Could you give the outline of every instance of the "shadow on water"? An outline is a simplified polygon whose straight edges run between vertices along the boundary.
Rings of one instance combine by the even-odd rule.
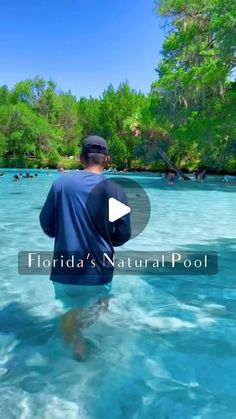
[[[236,316],[236,300],[235,277],[236,239],[220,238],[205,245],[192,244],[172,251],[200,251],[213,250],[218,252],[220,257],[218,274],[213,276],[187,276],[166,275],[145,276],[143,269],[141,278],[149,287],[144,286],[145,294],[138,293],[140,312],[137,312],[136,320],[150,335],[146,337],[153,343],[146,345],[141,338],[139,344],[143,346],[147,358],[152,357],[155,350],[160,364],[165,367],[175,383],[193,382],[197,383],[196,392],[203,391],[203,398],[208,398],[211,393],[215,403],[221,402],[233,409],[235,404],[233,400],[233,395],[236,390],[236,338],[235,326]],[[137,289],[139,288],[140,276],[137,280]]]
[[[236,242],[236,239],[226,238],[220,237],[218,240],[206,243],[206,245],[201,244],[191,244],[187,246],[181,246],[177,249],[169,250],[172,252],[198,252],[205,253],[209,251],[215,251],[218,255],[218,273],[214,275],[189,275],[186,270],[186,275],[175,275],[173,270],[173,275],[157,275],[150,276],[145,274],[145,269],[140,270],[140,276],[145,282],[152,286],[155,291],[162,290],[180,301],[187,302],[194,305],[200,306],[204,303],[210,303],[222,305],[230,311],[232,316],[236,319],[235,300],[236,302],[235,279]]]
[[[16,339],[28,341],[30,344],[41,345],[48,341],[55,331],[56,321],[55,319],[49,320],[45,320],[38,316],[33,315],[22,305],[17,302],[12,302],[0,311],[0,333],[13,334],[15,335]]]
[[[28,356],[36,351],[39,353],[44,353],[48,351],[47,346],[55,335],[57,330],[58,320],[57,318],[50,319],[46,319],[31,313],[30,311],[33,307],[25,307],[17,302],[12,302],[0,311],[0,328],[1,340],[5,341],[9,341],[14,344],[9,359],[5,367],[10,369],[18,363],[25,366]]]
[[[236,249],[236,239],[226,238],[221,238],[203,245],[192,244],[174,249],[173,252],[179,252],[183,251],[198,252],[217,251],[219,259],[218,273],[214,275],[158,275],[158,274],[151,276],[145,275],[145,269],[142,270],[141,277],[153,290],[153,298],[151,304],[155,304],[154,300],[158,297],[158,292],[165,294],[167,299],[171,302],[170,307],[166,310],[166,315],[191,321],[196,314],[200,321],[198,327],[181,332],[181,340],[175,340],[174,335],[170,339],[178,346],[180,351],[197,351],[201,349],[205,352],[209,351],[212,353],[235,355],[236,351],[235,340],[231,335],[233,331],[232,327],[236,320],[236,306],[235,271]],[[215,335],[211,330],[215,322]],[[222,325],[217,330],[217,322]],[[199,326],[201,331],[201,335],[199,335]]]
[[[16,302],[12,302],[0,311],[0,324],[1,346],[0,350],[2,359],[0,373],[2,385],[9,386],[14,386],[30,393],[40,393],[48,385],[48,381],[52,379],[52,381],[62,374],[67,374],[68,370],[68,363],[74,362],[71,356],[68,357],[68,348],[65,348],[59,330],[59,316],[51,318],[47,318],[32,314],[33,306],[25,306]]]
[[[132,275],[138,275],[138,279],[143,279],[150,284],[153,283],[153,285],[158,284],[158,280],[169,277],[176,281],[191,281],[200,283],[204,283],[210,281],[211,284],[217,283],[218,287],[235,286],[235,272],[233,268],[236,268],[236,239],[220,237],[218,240],[207,241],[206,244],[190,244],[163,251],[164,256],[166,259],[164,268],[161,267],[161,261],[159,268],[153,268],[152,264],[155,259],[161,260],[162,251],[159,247],[158,249],[152,248],[146,251],[132,251],[131,255],[133,266],[129,268],[123,269],[122,274],[126,277]],[[193,260],[198,258],[199,254],[204,255],[209,252],[215,252],[218,256],[218,263],[214,260],[212,262],[208,256],[208,270],[206,273],[202,270],[200,275],[197,269],[193,268],[188,269],[183,267],[183,260],[176,264],[180,273],[178,271],[171,268],[171,253],[181,253],[184,260],[184,253],[190,253]],[[121,255],[121,259],[130,257],[129,251],[117,253],[117,255]],[[150,260],[150,265],[146,268],[144,261],[146,259]],[[137,260],[138,267],[134,267],[134,260]],[[114,274],[118,274],[122,271],[116,270]],[[212,267],[210,263],[213,263]],[[119,261],[119,256],[117,260]]]
[[[207,241],[206,243],[199,244],[191,244],[180,246],[177,248],[168,250],[164,252],[176,253],[181,252],[190,252],[197,255],[198,252],[202,254],[209,252],[217,252],[218,256],[218,273],[215,275],[208,275],[207,277],[217,278],[217,281],[221,280],[224,281],[223,285],[228,285],[224,280],[234,279],[235,272],[233,268],[236,268],[236,239],[230,238],[219,237],[218,240]],[[147,268],[143,267],[135,269],[134,273],[137,272],[144,278],[148,281],[151,276],[147,275],[145,277],[145,272],[147,272]],[[155,250],[153,248],[147,253],[143,252],[151,258],[149,259],[153,259],[157,253],[159,254],[163,251],[159,248]],[[196,277],[204,279],[204,275],[191,275],[192,278]],[[137,251],[137,260],[139,257],[140,252]],[[176,277],[177,276],[173,271],[173,276]],[[228,273],[231,273],[230,277],[227,277]],[[135,251],[132,251],[132,254],[135,254]],[[158,278],[158,270],[156,276]],[[160,276],[165,276],[165,273]],[[130,270],[126,273],[130,272]],[[224,278],[224,274],[226,275]]]

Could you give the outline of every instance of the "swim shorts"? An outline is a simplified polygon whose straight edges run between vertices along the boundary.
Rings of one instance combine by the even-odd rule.
[[[111,289],[111,283],[103,285],[78,285],[64,284],[53,281],[55,294],[55,298],[63,303],[64,308],[68,309],[85,308],[92,308],[100,304],[104,300],[108,300]]]

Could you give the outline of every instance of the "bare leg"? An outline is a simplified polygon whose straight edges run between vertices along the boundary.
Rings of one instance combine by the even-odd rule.
[[[60,329],[64,339],[68,344],[72,344],[74,349],[74,354],[76,358],[82,361],[86,360],[86,344],[82,334],[82,330],[95,322],[99,316],[100,312],[108,310],[109,302],[109,298],[104,298],[98,302],[97,310],[96,311],[96,315],[92,314],[90,318],[89,314],[88,309],[75,309],[71,310],[63,315],[61,319]]]
[[[74,351],[75,356],[81,360],[85,360],[86,356],[86,348],[84,339],[80,330],[83,326],[83,322],[80,321],[80,318],[82,310],[76,309],[68,312],[63,315],[61,321],[61,330],[64,340],[68,343],[73,345]]]

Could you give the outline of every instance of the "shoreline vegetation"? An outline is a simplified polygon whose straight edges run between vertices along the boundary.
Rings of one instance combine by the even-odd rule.
[[[66,171],[75,170],[82,170],[82,166],[79,161],[79,158],[73,159],[69,159],[63,158],[59,160],[58,165],[47,165],[47,160],[45,160],[45,164],[42,166],[34,159],[26,160],[22,163],[22,161],[19,161],[20,165],[18,165],[18,160],[14,160],[14,164],[8,166],[0,164],[1,171],[6,171],[9,169],[15,169],[16,171],[27,170],[31,171],[36,170],[40,170],[45,171],[53,169],[58,170],[62,168]],[[124,167],[118,167],[112,164],[110,166],[111,172],[116,169],[119,174],[120,171],[124,173],[145,173],[166,174],[169,169],[167,165],[163,162],[159,162],[159,164],[152,164],[148,166],[139,165],[139,162],[135,162],[128,170]],[[208,175],[232,175],[236,176],[236,170],[233,171],[225,170],[226,169],[218,170],[210,167],[206,169]],[[194,174],[194,168],[193,170],[180,167],[181,171],[186,174]]]
[[[11,172],[20,172],[22,171],[32,173],[35,171],[41,171],[46,173],[50,170],[54,170],[60,173],[71,171],[82,170],[83,168],[79,163],[74,160],[71,165],[71,159],[69,164],[65,164],[65,159],[61,159],[57,167],[43,166],[32,165],[18,166],[4,166],[0,165],[0,171],[4,173]],[[116,173],[120,174],[141,173],[166,175],[169,171],[168,167],[160,166],[159,170],[157,166],[141,167],[132,167],[127,170],[122,168],[118,168],[111,165],[108,171],[112,174]],[[228,175],[236,177],[236,171],[231,172],[223,170],[217,171],[211,168],[205,170],[207,175],[224,176]],[[181,169],[184,174],[191,175],[195,176],[195,170],[191,170]]]
[[[85,136],[95,134],[102,136],[108,141],[111,158],[111,167],[115,167],[119,170],[138,171],[163,172],[175,166],[185,174],[204,167],[210,174],[236,174],[236,124],[235,111],[236,107],[235,56],[236,38],[234,28],[236,18],[234,4],[220,0],[203,0],[198,3],[193,0],[185,1],[162,0],[156,2],[156,11],[168,25],[168,31],[162,47],[162,58],[157,69],[157,80],[153,82],[148,95],[131,88],[127,82],[122,83],[115,89],[111,83],[99,98],[76,98],[71,91],[62,92],[53,80],[46,81],[39,77],[18,82],[11,90],[6,85],[0,86],[0,167],[13,167],[38,168],[42,167],[72,169],[79,168],[78,159],[81,141]]]

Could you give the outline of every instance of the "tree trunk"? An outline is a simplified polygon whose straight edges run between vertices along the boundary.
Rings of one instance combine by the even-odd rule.
[[[169,167],[170,168],[176,171],[177,174],[185,180],[191,180],[189,176],[188,176],[175,166],[171,161],[164,151],[158,146],[157,149],[158,152]]]

